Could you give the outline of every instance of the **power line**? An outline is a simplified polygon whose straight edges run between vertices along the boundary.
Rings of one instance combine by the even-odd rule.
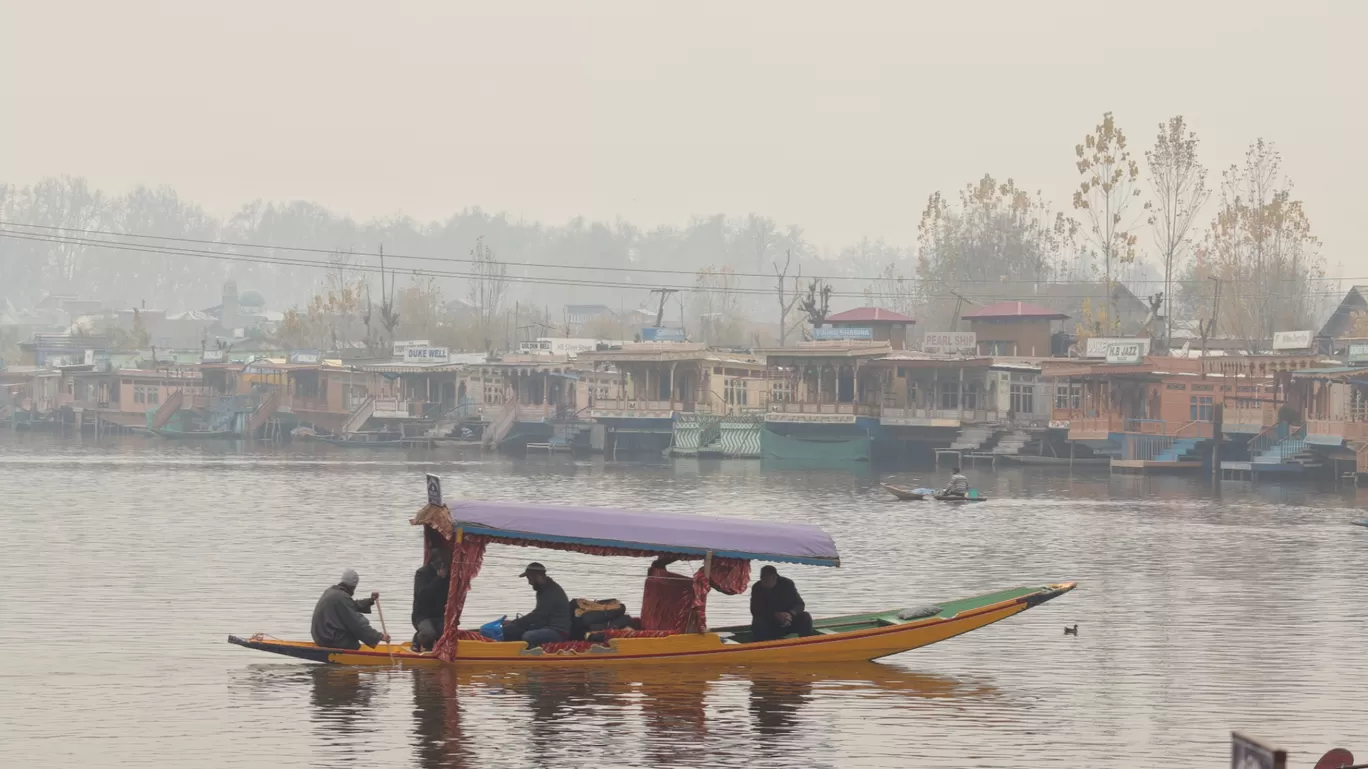
[[[379,252],[330,249],[230,241],[124,232],[93,228],[77,228],[14,222],[0,220],[0,227],[20,227],[34,229],[186,243],[224,247],[321,254],[330,256],[379,257]],[[554,263],[520,262],[499,260],[507,266],[536,269],[557,269],[602,271],[626,273],[697,276],[698,270]],[[1023,284],[1097,284],[1098,280],[1077,279],[1048,281],[1025,278],[1002,279],[955,279],[953,285],[975,284],[994,285],[1018,283]],[[802,278],[826,281],[855,281],[871,283],[887,280],[894,280],[912,283],[948,283],[939,279],[908,278],[893,276],[809,275]],[[476,263],[476,259],[456,257],[441,257],[387,253],[387,258],[429,262]],[[775,280],[773,273],[727,272],[730,277]],[[1164,284],[1164,278],[1128,280],[1129,284]],[[1368,278],[1351,278],[1307,277],[1308,281],[1368,280]],[[1200,284],[1204,281],[1171,281],[1176,284]],[[1225,281],[1230,282],[1254,282],[1250,281]]]
[[[60,243],[171,256],[183,256],[268,265],[342,270],[375,274],[383,272],[379,266],[271,255],[241,254],[192,248],[159,246],[104,239],[22,232],[0,229],[0,238],[51,243]],[[570,278],[521,276],[515,274],[505,277],[509,282],[533,285],[651,290],[668,289],[672,291],[694,293],[729,293],[741,295],[771,296],[774,288],[734,287],[722,288],[693,285],[669,285]],[[933,293],[922,290],[898,292],[832,290],[833,296],[873,299],[949,299],[958,297],[957,292]],[[480,273],[443,270],[406,268],[398,270],[391,268],[384,271],[392,274],[460,278],[480,278]],[[339,255],[334,251],[255,245],[251,247]],[[1049,299],[1097,299],[1096,294],[1068,294],[1050,293]],[[989,302],[1006,300],[1008,296],[1001,294],[967,294],[972,298]],[[1227,297],[1269,298],[1269,293],[1251,294],[1222,294]],[[1342,291],[1307,292],[1306,296],[1341,296]],[[1057,282],[1044,285],[1095,285],[1096,281]],[[396,258],[421,259],[431,261],[471,261],[408,256]],[[188,242],[222,245],[215,241],[188,239],[171,239]],[[936,284],[942,281],[909,281]],[[696,275],[692,272],[675,271],[679,274]],[[1336,280],[1368,280],[1359,278],[1345,278]],[[980,281],[986,284],[997,284],[999,281]],[[1238,283],[1251,281],[1223,281],[1227,283]],[[54,228],[77,231],[72,228]]]

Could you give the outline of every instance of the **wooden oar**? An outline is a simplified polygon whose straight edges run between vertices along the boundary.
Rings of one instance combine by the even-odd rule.
[[[374,602],[383,632],[387,638],[389,637],[378,595]],[[397,664],[393,650],[393,640],[392,638],[386,642],[387,648],[392,664]]]

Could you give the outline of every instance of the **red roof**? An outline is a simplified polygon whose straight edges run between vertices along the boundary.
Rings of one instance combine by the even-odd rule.
[[[1050,308],[1018,301],[1011,301],[991,304],[961,315],[962,319],[981,320],[1030,319],[1039,320],[1061,320],[1066,319],[1070,316]]]
[[[909,324],[916,323],[913,318],[886,309],[873,307],[861,307],[827,316],[825,321],[838,323],[863,322],[905,323]]]

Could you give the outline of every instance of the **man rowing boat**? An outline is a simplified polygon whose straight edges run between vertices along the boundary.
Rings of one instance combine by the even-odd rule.
[[[961,468],[955,466],[949,486],[942,492],[942,496],[947,496],[963,498],[967,496],[970,488],[967,477],[961,474]]]
[[[354,600],[353,595],[359,581],[358,573],[346,568],[339,583],[326,589],[318,601],[312,616],[311,633],[313,640],[318,646],[337,649],[358,650],[362,643],[371,648],[390,640],[388,635],[375,630],[362,615],[367,614],[379,597],[379,592],[372,592],[369,598]]]

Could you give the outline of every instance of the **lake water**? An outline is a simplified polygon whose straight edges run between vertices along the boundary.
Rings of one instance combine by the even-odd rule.
[[[947,480],[933,469],[850,472],[762,467],[759,462],[610,463],[561,457],[514,460],[448,451],[360,453],[310,445],[245,450],[235,445],[191,446],[131,437],[99,443],[0,432],[0,578],[5,598],[0,638],[0,750],[5,766],[519,767],[523,766],[1158,767],[1227,766],[1232,728],[1258,735],[1293,752],[1290,767],[1308,766],[1335,744],[1368,754],[1368,658],[1363,653],[1365,528],[1351,526],[1368,494],[1227,483],[1216,497],[1207,479],[1111,477],[1104,470],[972,469],[971,480],[995,500],[968,508],[893,502],[876,485],[881,478],[922,486]],[[784,566],[817,616],[922,604],[1022,584],[1079,580],[1079,590],[996,625],[879,663],[791,669],[590,670],[549,672],[355,670],[302,664],[225,644],[227,634],[306,638],[314,600],[348,566],[361,572],[361,592],[381,591],[391,632],[403,638],[422,535],[406,521],[423,504],[423,472],[442,474],[447,496],[592,504],[817,523],[832,533],[843,555],[842,569]],[[639,607],[644,561],[494,546],[466,606],[467,626],[530,608],[534,599],[517,572],[532,557],[545,562],[572,596],[616,595]],[[711,596],[708,617],[715,626],[747,621],[746,597]]]

